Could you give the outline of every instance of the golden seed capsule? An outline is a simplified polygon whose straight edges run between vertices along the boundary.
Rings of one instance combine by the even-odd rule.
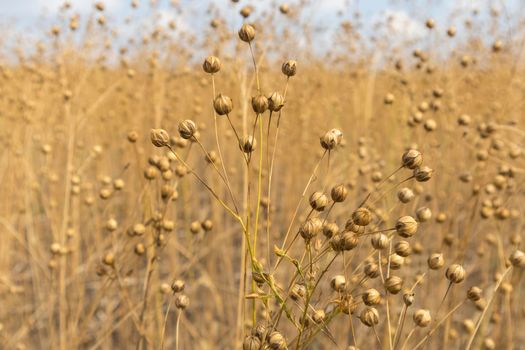
[[[213,74],[219,72],[221,68],[221,64],[220,59],[214,56],[209,56],[204,60],[203,65],[203,69],[206,73]]]
[[[283,63],[282,68],[282,73],[287,76],[290,77],[296,75],[297,63],[297,62],[293,60],[290,60]]]
[[[457,264],[452,264],[447,268],[445,276],[452,283],[460,283],[465,279],[466,275],[466,273],[464,269],[461,265]]]
[[[378,324],[379,322],[379,315],[378,310],[372,307],[368,307],[364,309],[363,310],[359,317],[362,323],[368,327],[372,327]]]
[[[261,94],[256,96],[252,97],[252,107],[255,113],[259,114],[263,114],[268,108],[269,107],[269,103],[268,98]]]
[[[168,145],[169,141],[169,135],[166,130],[160,129],[151,129],[150,134],[150,138],[153,145],[157,147],[162,147]]]
[[[184,120],[179,123],[178,127],[179,135],[184,139],[190,139],[194,136],[197,131],[197,128],[195,123],[191,120]]]
[[[445,262],[444,261],[443,254],[439,253],[434,253],[430,255],[427,261],[427,263],[430,269],[435,270],[439,269],[443,267]]]
[[[371,288],[367,290],[362,294],[362,299],[364,303],[368,306],[378,305],[381,301],[381,295],[376,289],[372,288]]]
[[[397,222],[396,223],[395,228],[398,234],[402,237],[406,238],[411,237],[416,233],[418,226],[417,222],[413,217],[409,216],[404,216],[400,218],[399,218]]]
[[[414,149],[410,149],[403,154],[402,158],[402,162],[403,166],[409,169],[415,169],[421,166],[423,160],[422,157],[421,153],[417,150]]]
[[[367,208],[361,207],[352,213],[352,219],[355,224],[361,226],[366,226],[371,222],[372,218],[372,216],[370,212]]]
[[[348,194],[348,190],[344,184],[339,184],[341,185],[334,186],[331,191],[331,197],[334,202],[338,202],[338,203],[342,202],[346,199]]]
[[[241,28],[238,33],[240,39],[245,42],[251,42],[255,37],[255,31],[254,27],[248,24],[244,24]]]
[[[414,313],[413,318],[414,323],[419,327],[427,327],[431,322],[431,316],[429,310],[423,309],[419,309]]]
[[[227,96],[220,93],[219,93],[215,99],[214,100],[213,105],[215,110],[218,115],[226,115],[230,113],[232,111],[233,107],[233,103],[231,98]]]

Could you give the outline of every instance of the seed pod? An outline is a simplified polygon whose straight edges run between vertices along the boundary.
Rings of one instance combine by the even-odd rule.
[[[381,233],[376,233],[378,234],[374,234],[371,238],[371,243],[374,249],[378,250],[382,250],[388,247],[389,242],[389,238],[385,235]]]
[[[197,131],[197,128],[195,123],[191,120],[184,120],[179,123],[178,126],[179,135],[184,139],[190,139],[194,136]]]
[[[295,60],[290,60],[283,63],[282,68],[282,73],[287,76],[290,77],[296,75],[297,63]]]
[[[427,263],[430,269],[435,270],[439,269],[443,267],[445,262],[444,261],[443,254],[439,253],[434,253],[430,255],[427,261]]]
[[[139,243],[135,245],[134,251],[138,256],[142,256],[145,252],[145,248],[144,244],[140,243]]]
[[[253,335],[249,335],[247,336],[246,336],[243,342],[243,350],[259,350],[261,347],[261,340],[257,337]]]
[[[350,315],[354,313],[357,307],[357,303],[356,302],[355,303],[353,297],[349,294],[345,294],[341,299],[339,305],[340,310],[345,314]]]
[[[469,115],[463,114],[459,116],[457,122],[458,120],[458,124],[464,126],[468,126],[471,122],[471,117]]]
[[[118,223],[114,218],[110,218],[106,223],[106,227],[108,231],[112,232],[116,230],[118,227]]]
[[[414,313],[413,318],[414,323],[419,327],[426,327],[430,324],[431,320],[431,316],[429,310],[423,309],[419,309]]]
[[[300,235],[307,241],[308,241],[315,237],[322,230],[323,226],[322,220],[318,218],[310,218],[304,223],[300,229]]]
[[[286,341],[283,335],[276,331],[271,332],[268,337],[268,342],[270,346],[270,349],[277,350],[281,350],[286,348]]]
[[[128,141],[131,143],[135,143],[138,139],[138,133],[135,131],[130,131],[127,136]]]
[[[511,263],[514,267],[518,267],[521,268],[525,267],[525,253],[524,253],[520,250],[516,250],[510,255],[509,259]]]
[[[320,192],[315,192],[310,195],[309,200],[310,206],[315,210],[320,212],[323,211],[328,203],[328,199],[326,195],[324,193]]]
[[[384,98],[384,104],[388,105],[393,104],[395,100],[395,96],[391,93],[387,93]]]
[[[366,263],[364,267],[364,272],[366,276],[372,279],[378,277],[380,273],[378,264],[372,261],[367,263]]]
[[[455,36],[457,31],[456,28],[457,27],[452,26],[447,29],[447,34],[449,37],[453,37]]]
[[[432,177],[433,171],[434,170],[426,166],[422,166],[424,167],[416,168],[413,173],[413,174],[417,182],[424,182],[428,181]]]
[[[431,210],[427,207],[421,207],[417,209],[416,214],[417,217],[419,222],[425,222],[431,219],[432,215],[432,214]]]
[[[389,276],[385,281],[385,288],[392,294],[398,294],[400,290],[401,291],[403,284],[403,279],[397,276]]]
[[[348,192],[347,187],[343,184],[339,184],[341,185],[334,186],[331,190],[331,197],[334,202],[343,202],[347,198]]]
[[[370,212],[367,208],[361,207],[352,213],[352,219],[355,224],[361,226],[366,226],[371,222],[372,218],[372,216]]]
[[[201,224],[201,228],[202,227],[204,231],[208,232],[212,230],[213,228],[213,222],[211,220],[207,219],[208,220],[204,220]]]
[[[241,138],[239,147],[243,152],[248,154],[252,152],[256,149],[257,144],[256,140],[253,136],[249,135],[248,136],[244,136]]]
[[[248,24],[244,24],[241,28],[238,33],[240,39],[245,42],[251,42],[255,37],[255,31],[254,27]]]
[[[402,237],[406,238],[411,237],[416,233],[418,225],[416,220],[413,217],[409,216],[404,216],[400,218],[399,218],[397,222],[396,223],[395,228],[398,234]]]
[[[401,256],[396,253],[390,256],[390,263],[389,265],[391,270],[397,270],[401,268],[404,263],[405,258]]]
[[[359,317],[362,323],[368,327],[372,327],[378,324],[379,322],[379,315],[378,310],[372,307],[368,307],[364,309],[363,310]]]
[[[403,295],[403,299],[404,303],[407,307],[412,305],[414,301],[414,294],[412,293],[406,293]]]
[[[395,249],[394,249],[396,253],[397,254],[402,257],[407,257],[411,255],[412,253],[412,249],[408,241],[400,241],[395,244]]]
[[[285,101],[283,96],[278,92],[272,92],[268,97],[268,108],[273,112],[277,112],[281,110],[281,109],[284,105]]]
[[[368,306],[378,305],[381,301],[381,295],[376,289],[372,288],[371,288],[367,290],[362,294],[362,299],[364,303]]]
[[[153,145],[157,147],[161,147],[165,146],[169,144],[169,135],[166,130],[160,129],[151,129],[150,134],[150,138]]]
[[[252,327],[251,333],[254,337],[255,336],[262,341],[265,337],[268,330],[268,329],[264,324],[260,323],[253,328]]]
[[[475,286],[471,287],[470,287],[467,292],[467,298],[470,300],[475,302],[478,301],[482,298],[482,291],[479,287]]]
[[[351,232],[345,232],[339,237],[341,237],[340,242],[340,248],[344,251],[348,251],[353,249],[358,246],[359,240],[358,242],[358,237],[355,233]]]
[[[337,129],[331,129],[331,130],[325,133],[325,135],[320,138],[320,143],[322,147],[326,150],[332,150],[341,143],[343,135],[341,131]]]
[[[326,315],[324,311],[325,310],[316,310],[312,315],[312,319],[314,322],[314,323],[318,324],[322,323],[325,319]]]
[[[452,283],[460,283],[465,279],[466,273],[464,269],[461,265],[457,264],[452,264],[447,268],[445,276]]]
[[[213,74],[219,72],[221,68],[221,64],[220,59],[214,56],[208,56],[204,61],[203,65],[203,69],[206,73]]]
[[[405,188],[400,189],[397,194],[398,199],[403,203],[405,203],[405,204],[409,202],[415,197],[414,192],[410,189],[405,187]]]
[[[182,294],[180,295],[178,295],[175,300],[175,305],[178,309],[182,310],[186,309],[189,305],[189,299],[186,295]]]
[[[261,94],[256,96],[252,97],[252,107],[255,113],[259,114],[263,114],[268,108],[269,106],[269,102],[267,98],[263,95]]]
[[[232,99],[229,97],[220,93],[219,93],[215,99],[214,100],[213,105],[215,110],[218,115],[226,115],[230,113],[232,111],[233,107]]]
[[[306,295],[306,289],[304,285],[298,284],[294,284],[291,291],[291,298],[296,301],[302,298]]]
[[[421,166],[423,160],[422,157],[421,153],[417,150],[414,149],[410,149],[403,154],[402,158],[402,162],[403,166],[409,169],[415,169]]]
[[[288,4],[281,4],[279,7],[280,12],[283,14],[288,14],[290,9]]]
[[[174,293],[178,293],[183,291],[185,287],[185,282],[182,280],[176,280],[172,283],[171,288],[173,292]]]
[[[335,291],[338,292],[342,292],[345,290],[346,286],[346,278],[342,275],[337,275],[333,277],[330,283],[331,288]]]
[[[115,257],[113,253],[112,252],[108,252],[103,258],[103,263],[108,266],[114,266],[115,261]]]
[[[252,7],[249,5],[248,5],[241,8],[240,13],[243,18],[245,18],[249,17],[252,11]],[[237,2],[239,1],[234,1]]]
[[[323,235],[327,238],[331,238],[339,233],[339,228],[337,224],[335,223],[325,223],[323,227]]]
[[[365,226],[360,226],[354,223],[353,219],[348,219],[345,225],[345,229],[346,231],[350,231],[356,233],[360,235],[364,233],[365,231]]]

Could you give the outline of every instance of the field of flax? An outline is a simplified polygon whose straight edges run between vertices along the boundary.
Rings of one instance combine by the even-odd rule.
[[[416,40],[401,40],[389,31],[388,20],[371,35],[359,31],[361,19],[353,4],[335,16],[340,22],[328,44],[316,42],[316,28],[301,14],[315,5],[307,1],[266,5],[264,12],[245,1],[231,1],[224,17],[214,7],[199,10],[208,18],[196,36],[173,23],[119,35],[103,3],[96,3],[88,15],[81,16],[66,2],[38,40],[3,45],[0,60],[0,349],[240,349],[247,350],[270,349],[525,349],[525,255],[523,251],[525,156],[525,70],[522,50],[525,43],[525,26],[520,14],[486,7],[452,14],[438,23],[429,12],[420,24],[426,35]],[[154,14],[158,5],[133,2],[129,11],[139,11],[142,5]],[[184,12],[184,4],[173,2],[171,11]]]

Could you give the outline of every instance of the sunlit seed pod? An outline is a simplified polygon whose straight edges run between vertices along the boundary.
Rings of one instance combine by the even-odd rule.
[[[189,305],[189,299],[186,295],[180,294],[182,295],[178,295],[175,300],[175,305],[178,309],[182,310],[186,309]]]
[[[516,250],[510,255],[509,259],[513,267],[521,268],[525,267],[525,253],[520,250]]]
[[[215,99],[214,100],[213,104],[215,111],[218,115],[226,115],[230,113],[232,111],[233,107],[233,103],[231,98],[227,96],[220,93],[219,93]]]
[[[380,273],[378,264],[372,261],[371,262],[367,262],[364,267],[364,272],[366,276],[372,279],[378,277]]]
[[[55,242],[56,243],[52,243],[50,247],[50,250],[53,255],[57,255],[60,254],[62,248],[60,244]]]
[[[204,220],[201,224],[201,228],[202,227],[204,231],[208,232],[212,230],[213,228],[213,223],[210,219],[206,219],[208,220]]]
[[[267,337],[268,343],[270,347],[270,349],[275,350],[282,350],[286,349],[286,340],[284,336],[279,332],[277,331],[272,331]]]
[[[397,220],[395,227],[396,231],[400,236],[405,238],[412,237],[416,232],[418,227],[418,223],[417,222],[413,217],[409,216],[403,216]]]
[[[325,223],[323,227],[323,234],[326,238],[330,238],[334,236],[335,235],[339,234],[339,228],[337,224],[335,223]]]
[[[183,280],[177,279],[176,281],[175,279],[171,285],[171,289],[173,293],[178,293],[182,292],[185,288],[185,283]]]
[[[392,294],[398,294],[401,290],[403,286],[403,279],[397,276],[389,276],[389,277],[385,279],[385,288]]]
[[[488,337],[483,340],[483,349],[486,350],[492,350],[496,349],[496,344],[494,340],[492,338]]]
[[[103,263],[104,264],[108,266],[114,266],[115,261],[115,257],[113,253],[109,252],[105,254],[102,261]]]
[[[139,256],[142,256],[145,252],[145,248],[144,244],[140,243],[137,243],[134,248],[134,252]]]
[[[343,292],[345,289],[347,284],[346,279],[343,275],[337,275],[333,277],[330,282],[330,285],[333,290],[337,292]]]
[[[253,335],[248,335],[244,338],[243,345],[243,350],[257,350],[261,349],[261,340],[257,337]]]
[[[362,299],[364,303],[368,306],[371,306],[380,304],[381,300],[381,295],[376,289],[372,288],[370,288],[365,291],[362,295]]]
[[[397,192],[397,196],[400,202],[405,203],[405,204],[409,202],[415,197],[414,193],[411,189],[404,187],[406,188],[402,188]]]
[[[115,179],[113,183],[113,186],[115,190],[122,190],[124,188],[125,184],[124,180],[119,178],[117,179]]]
[[[157,147],[163,147],[169,144],[169,135],[166,130],[160,129],[151,129],[150,134],[150,138],[153,145]]]
[[[321,219],[317,218],[310,218],[301,226],[300,230],[300,234],[304,239],[308,241],[315,237],[316,236],[322,231],[323,227],[323,222]]]
[[[384,98],[384,104],[388,105],[393,104],[395,100],[395,96],[391,93],[387,93]]]
[[[169,284],[167,283],[161,283],[161,285],[159,287],[159,292],[162,294],[166,294],[170,293],[171,289]]]
[[[402,165],[407,168],[412,170],[417,168],[421,166],[423,159],[421,154],[418,150],[412,149],[410,149],[403,154],[402,159]]]
[[[368,209],[364,207],[361,207],[352,213],[352,220],[356,225],[361,226],[365,226],[369,225],[372,219],[372,215]]]
[[[419,222],[425,222],[431,219],[432,215],[432,214],[431,210],[427,207],[421,207],[416,210],[416,215]]]
[[[389,257],[390,262],[389,266],[391,270],[399,270],[403,265],[405,261],[405,258],[401,256],[396,253],[394,253]]]
[[[328,204],[329,201],[328,198],[324,193],[320,192],[315,192],[310,195],[309,199],[309,203],[312,208],[313,209],[317,211],[323,211]]]
[[[412,249],[409,242],[405,241],[400,241],[396,243],[394,247],[394,252],[395,250],[396,254],[402,257],[407,257],[411,255],[412,253]]]
[[[191,139],[195,134],[197,132],[197,128],[195,123],[191,120],[183,120],[185,121],[181,121],[178,125],[178,131],[181,138],[186,139]]]
[[[290,10],[290,8],[288,4],[281,4],[279,7],[279,11],[283,14],[288,14]]]
[[[239,148],[240,146],[241,151],[247,154],[251,153],[256,149],[257,143],[256,139],[251,135],[246,135],[248,136],[243,136],[240,141]]]
[[[241,28],[238,33],[239,38],[243,41],[248,43],[255,39],[255,28],[252,26],[248,24],[244,24]]]
[[[251,102],[253,111],[258,114],[262,114],[268,109],[269,105],[269,101],[267,97],[261,94],[259,95],[253,96]]]
[[[214,74],[220,71],[221,67],[221,63],[219,59],[215,56],[207,56],[203,63],[203,69],[206,73],[213,74]]]
[[[423,309],[419,309],[414,313],[413,318],[414,323],[419,327],[426,327],[430,324],[432,319],[429,310]]]
[[[434,171],[430,167],[424,166],[423,167],[419,167],[415,169],[414,170],[413,175],[417,182],[424,182],[429,181],[432,177]]]
[[[175,173],[178,177],[182,177],[186,175],[188,172],[188,167],[187,169],[185,165],[180,164],[175,167]]]
[[[430,18],[426,20],[425,24],[428,29],[433,29],[435,26],[435,20],[431,18]]]
[[[302,298],[306,295],[306,289],[304,285],[300,284],[294,284],[291,291],[291,298],[296,301]]]
[[[414,302],[414,293],[405,293],[403,296],[403,301],[404,303],[407,307],[412,305]]]
[[[322,323],[325,319],[326,318],[326,314],[324,310],[315,310],[317,311],[313,312],[311,317],[314,322],[314,323],[318,324]]]
[[[201,225],[199,221],[193,221],[190,225],[190,232],[193,234],[198,234],[201,230]]]
[[[340,235],[340,246],[343,251],[348,251],[353,249],[357,247],[359,243],[358,237],[355,233],[351,232],[345,232]]]
[[[164,231],[171,232],[175,227],[174,221],[165,219],[165,220],[162,221],[162,228]]]
[[[355,311],[356,310],[358,305],[350,294],[347,294],[342,297],[339,303],[339,308],[341,312],[347,315],[352,315]]]
[[[320,143],[323,148],[328,151],[332,150],[339,145],[340,145],[343,137],[343,135],[341,131],[337,129],[331,129],[331,130],[325,133],[320,139]]]
[[[365,231],[365,226],[360,226],[354,223],[353,219],[348,219],[345,225],[345,229],[346,231],[350,231],[356,233],[360,235],[364,233]]]
[[[435,120],[433,119],[429,119],[425,121],[423,125],[424,129],[429,132],[433,131],[437,128],[437,124]]]
[[[111,232],[115,231],[118,227],[118,223],[117,222],[114,218],[110,218],[106,223],[106,229]]]
[[[386,235],[381,233],[376,233],[378,234],[374,234],[371,238],[371,244],[375,250],[382,250],[387,248],[390,240]]]
[[[360,321],[366,326],[368,327],[372,327],[376,326],[379,322],[379,315],[378,310],[372,307],[366,307],[368,308],[363,309],[359,317]]]
[[[252,12],[253,8],[249,5],[242,7],[241,9],[239,13],[240,13],[243,18],[245,18],[249,17]]]
[[[501,40],[497,40],[493,43],[492,47],[492,51],[494,52],[498,52],[501,51],[502,47],[503,49],[503,44]]]
[[[296,75],[297,67],[297,62],[293,60],[289,60],[289,61],[284,62],[282,66],[282,73],[288,77],[292,77],[292,76]]]
[[[457,31],[455,26],[454,28],[453,26],[447,29],[447,34],[449,37],[453,37],[455,36]]]
[[[254,337],[255,336],[262,341],[263,340],[264,340],[269,329],[265,324],[261,323],[258,324],[252,328],[251,333]]]
[[[466,275],[466,273],[464,269],[461,265],[457,264],[451,264],[447,269],[445,275],[448,280],[452,283],[456,283],[456,284],[460,283],[465,279]]]
[[[467,292],[467,298],[470,300],[475,302],[481,299],[482,297],[482,291],[479,287],[475,286],[473,286],[469,288]]]
[[[471,117],[470,116],[466,114],[463,114],[458,117],[458,124],[463,126],[467,126],[470,125],[471,121]]]
[[[443,254],[439,253],[434,253],[430,255],[427,261],[427,263],[430,269],[435,270],[439,269],[443,267],[445,262],[444,261]]]
[[[331,190],[331,197],[333,201],[337,203],[344,202],[347,197],[348,193],[348,191],[347,187],[343,184],[341,184],[334,186]]]
[[[468,334],[472,334],[476,328],[475,323],[472,319],[464,319],[462,323],[463,328]]]

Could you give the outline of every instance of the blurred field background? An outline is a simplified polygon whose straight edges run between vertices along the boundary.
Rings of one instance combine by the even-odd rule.
[[[189,1],[111,1],[97,2],[0,1],[2,35],[0,49],[0,349],[525,349],[525,290],[523,282],[523,192],[525,121],[525,19],[521,1]],[[231,97],[234,109],[226,116],[217,115],[216,97],[220,94]],[[417,151],[424,161],[413,172],[401,157],[409,150]],[[170,138],[158,148],[152,144],[150,129],[164,129]],[[408,216],[417,222],[417,233],[404,234],[398,218]],[[255,150],[242,153],[237,135],[256,138]],[[202,65],[211,55],[220,59],[220,69],[212,74]],[[238,33],[244,23],[252,26],[256,37],[248,43]],[[372,217],[362,226],[356,209],[363,208]],[[285,102],[281,109],[265,111],[278,96]],[[340,249],[336,239],[356,241],[350,249]],[[261,97],[267,108],[260,114],[252,97]],[[297,68],[293,75],[282,66],[292,59]],[[333,199],[336,186],[343,192],[344,201]],[[401,280],[398,290],[387,281],[393,276]],[[322,143],[341,131],[331,147]]]

